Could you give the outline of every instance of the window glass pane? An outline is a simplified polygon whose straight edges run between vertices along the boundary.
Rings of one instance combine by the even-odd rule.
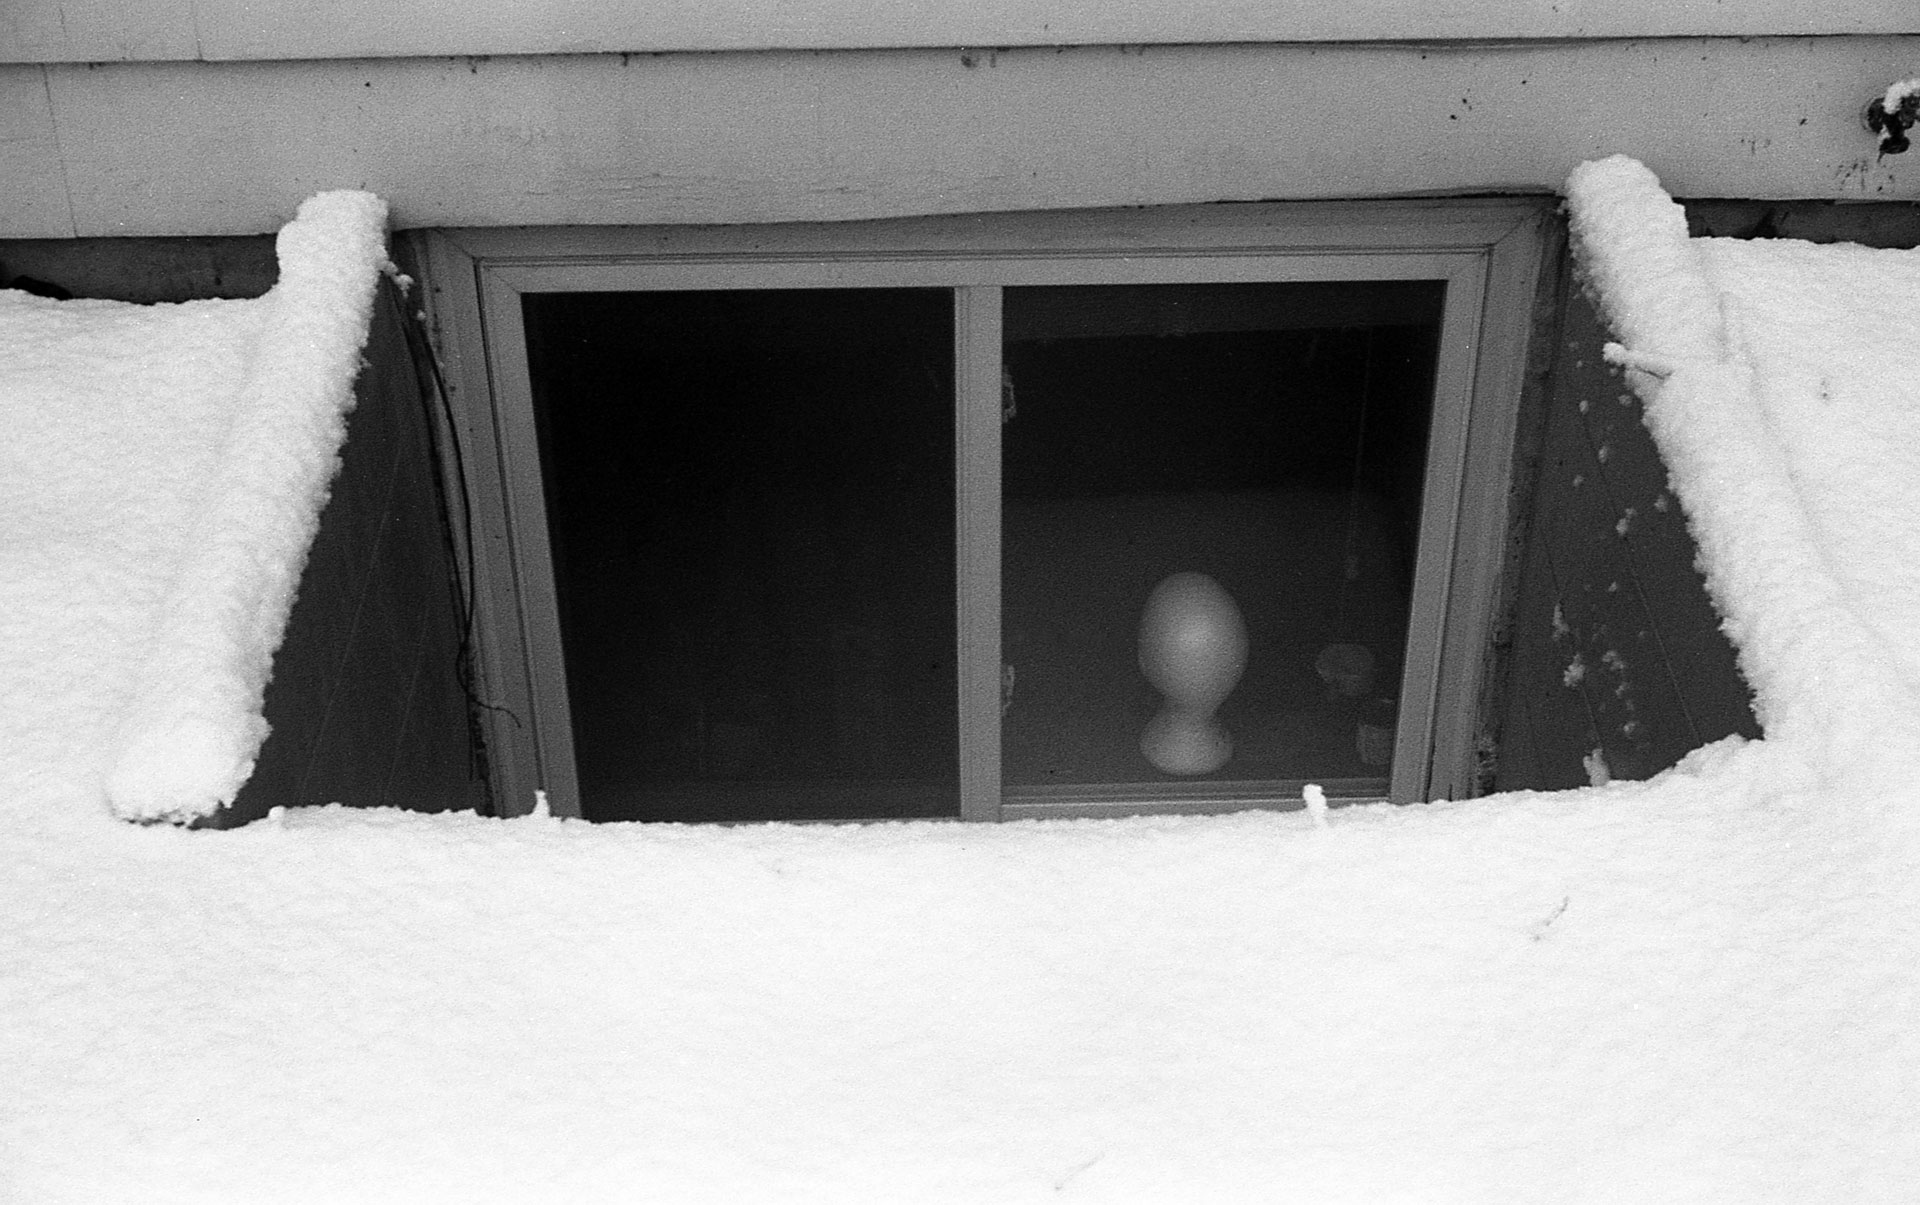
[[[587,818],[704,820],[957,814],[952,300],[948,290],[802,290],[552,294],[524,299],[581,797]]]
[[[1311,779],[1348,794],[1386,792],[1409,610],[1444,283],[1438,281],[1018,288],[1004,293],[1006,428],[1003,469],[1003,775],[1009,791],[1161,789]]]

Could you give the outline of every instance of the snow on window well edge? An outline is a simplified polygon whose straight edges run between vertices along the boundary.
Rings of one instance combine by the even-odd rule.
[[[1735,646],[1765,739],[1798,775],[1826,781],[1885,784],[1911,778],[1920,760],[1920,702],[1912,667],[1919,665],[1920,601],[1912,614],[1892,614],[1884,593],[1860,590],[1858,571],[1834,551],[1859,484],[1843,467],[1824,461],[1794,432],[1837,380],[1890,371],[1872,349],[1883,336],[1874,311],[1889,292],[1910,313],[1920,308],[1920,252],[1893,252],[1868,295],[1843,299],[1854,320],[1821,332],[1823,344],[1852,343],[1848,353],[1783,370],[1760,353],[1787,343],[1796,358],[1822,355],[1792,344],[1803,290],[1818,286],[1787,275],[1792,287],[1767,296],[1720,287],[1712,269],[1715,240],[1688,239],[1684,213],[1645,166],[1623,155],[1577,166],[1566,187],[1576,260],[1619,342],[1606,350],[1644,401],[1646,420],[1698,544],[1709,591]],[[1853,424],[1856,436],[1903,429],[1893,415],[1831,413],[1831,422]],[[1920,376],[1901,381],[1874,380],[1856,396],[1917,400]],[[1782,239],[1772,246],[1743,245],[1747,255],[1802,254],[1806,245]],[[1881,481],[1909,497],[1908,515],[1920,514],[1920,484]]]
[[[363,191],[333,191],[307,199],[278,237],[279,282],[260,302],[268,309],[259,342],[241,379],[235,419],[218,456],[216,476],[197,514],[115,734],[106,794],[115,813],[126,819],[188,821],[230,802],[248,777],[268,729],[263,713],[264,691],[332,478],[337,470],[379,272],[385,264],[386,202]]]

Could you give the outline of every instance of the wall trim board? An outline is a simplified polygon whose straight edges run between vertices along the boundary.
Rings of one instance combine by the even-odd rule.
[[[1455,0],[1352,0],[1336,5],[1310,0],[1137,0],[1122,5],[1093,0],[714,0],[342,0],[320,6],[295,0],[11,0],[0,16],[0,62],[249,61],[343,58],[962,46],[995,47],[1074,45],[1871,35],[1920,32],[1920,20],[1909,0],[1740,0]]]
[[[1204,202],[1555,192],[1577,162],[1618,152],[1642,158],[1674,194],[1697,198],[1920,199],[1920,155],[1880,157],[1859,116],[1866,100],[1920,64],[1920,37],[1546,43],[1452,49],[1401,45],[1102,47],[972,52],[920,50],[645,56],[0,66],[0,93],[42,91],[42,133],[0,147],[13,189],[0,203],[0,237],[260,233],[278,228],[304,197],[327,188],[368,188],[390,199],[398,227],[727,223],[731,224]]]

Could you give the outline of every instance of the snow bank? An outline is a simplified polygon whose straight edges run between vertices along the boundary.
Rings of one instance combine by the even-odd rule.
[[[278,238],[280,282],[261,299],[147,308],[100,302],[59,303],[0,292],[0,333],[20,354],[0,356],[0,399],[10,427],[30,434],[7,454],[5,512],[34,514],[34,526],[12,530],[9,547],[24,563],[10,588],[66,599],[69,607],[20,606],[0,641],[70,673],[72,662],[47,658],[48,646],[73,644],[90,721],[76,731],[58,702],[75,691],[51,683],[50,715],[66,758],[97,762],[112,808],[125,818],[185,820],[210,813],[238,792],[266,735],[262,696],[341,446],[384,247],[385,203],[366,193],[334,192],[308,200]],[[37,420],[48,411],[71,418],[58,426]],[[22,684],[41,675],[24,666]],[[37,617],[41,630],[18,627]]]
[[[104,1202],[587,1205],[632,1202],[1595,1202],[1907,1203],[1920,1165],[1920,1113],[1909,1074],[1920,1061],[1915,839],[1819,805],[1754,808],[1740,759],[1711,758],[1659,783],[1404,809],[1337,809],[1321,830],[1304,814],[1010,824],[684,827],[304,809],[227,833],[113,825],[30,847],[2,832],[0,959],[17,988],[0,999],[0,1198],[51,1205]]]
[[[1780,772],[1863,785],[1913,781],[1920,766],[1920,483],[1920,253],[1688,237],[1684,214],[1643,165],[1618,157],[1577,168],[1567,186],[1576,251],[1610,324],[1623,343],[1608,353],[1626,366],[1699,546],[1707,583],[1755,696],[1755,711]]]

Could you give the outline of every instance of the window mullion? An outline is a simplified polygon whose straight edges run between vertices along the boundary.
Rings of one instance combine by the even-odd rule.
[[[1001,606],[1002,290],[995,285],[955,288],[957,626],[960,810],[964,820],[998,820],[1001,815]]]

